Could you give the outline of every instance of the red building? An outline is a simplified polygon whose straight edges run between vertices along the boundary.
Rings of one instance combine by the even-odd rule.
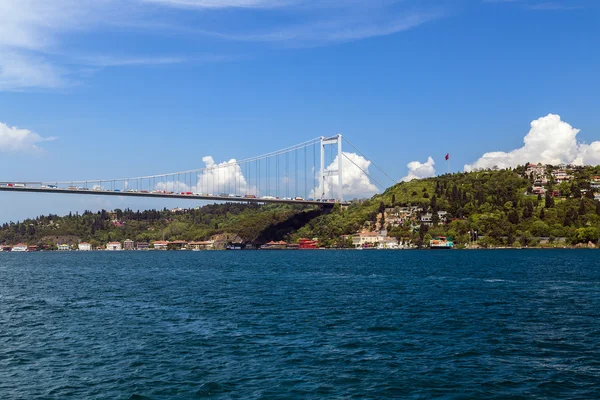
[[[300,239],[299,240],[299,249],[316,249],[318,244],[318,241],[316,240],[312,240],[304,238]]]

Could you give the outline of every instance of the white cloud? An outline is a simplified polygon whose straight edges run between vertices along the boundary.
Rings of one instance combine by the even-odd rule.
[[[132,54],[129,39],[142,40],[137,36],[144,36],[150,42],[158,35],[172,39],[173,35],[202,38],[208,40],[218,38],[220,46],[227,41],[272,42],[293,46],[316,46],[391,34],[407,30],[441,16],[440,9],[423,5],[415,0],[375,2],[368,0],[86,0],[0,0],[0,90],[14,91],[38,88],[51,89],[72,85],[74,76],[82,75],[91,67],[110,67],[156,65],[164,65],[182,62],[221,62],[240,58],[229,54],[186,54],[182,57],[160,54]],[[121,55],[103,54],[93,47],[94,41],[85,41],[85,34],[109,31],[114,32],[117,27],[121,39],[114,43],[114,52]]]
[[[377,187],[371,182],[369,177],[364,172],[368,173],[371,162],[358,154],[344,152],[345,157],[342,158],[342,164],[343,172],[342,177],[343,193],[346,198],[361,197],[369,197],[378,192]],[[339,191],[338,179],[337,175],[329,177],[326,176],[324,188],[324,198],[336,198]],[[332,163],[326,167],[326,172],[334,171],[338,171],[338,156],[336,156]],[[319,188],[314,188],[309,195],[314,198],[320,198],[319,192]]]
[[[161,4],[174,7],[199,8],[217,9],[220,8],[268,8],[288,5],[294,2],[282,0],[142,0],[143,2]]]
[[[205,156],[202,160],[205,164],[205,169],[202,173],[198,175],[197,191],[203,193],[211,193],[216,195],[221,193],[234,194],[245,194],[250,188],[243,174],[240,166],[235,159],[217,164],[211,156]],[[251,193],[256,195],[258,193]]]
[[[550,114],[531,122],[531,129],[524,138],[524,145],[520,148],[507,152],[498,151],[486,153],[474,163],[465,165],[464,169],[468,172],[477,169],[494,168],[492,167],[505,168],[512,167],[529,162],[547,164],[558,164],[562,163],[573,164],[600,164],[600,142],[594,142],[590,144],[582,144],[577,141],[577,136],[579,129],[574,128],[566,122],[562,121],[560,115]]]
[[[434,167],[435,163],[432,157],[428,157],[428,159],[424,164],[418,161],[414,161],[407,164],[408,169],[409,171],[407,175],[400,180],[404,182],[408,182],[414,179],[419,179],[431,177],[435,176],[436,171]]]
[[[283,43],[292,46],[316,46],[358,40],[380,36],[390,35],[411,29],[437,18],[438,14],[434,12],[411,12],[398,15],[379,15],[366,19],[364,15],[360,13],[326,18],[317,18],[307,23],[303,22],[274,28],[267,31],[237,33],[232,32],[211,33],[222,38],[238,41],[267,42]]]
[[[11,127],[1,122],[0,123],[0,152],[35,152],[42,151],[38,144],[46,141],[50,141],[56,139],[51,137],[45,138],[32,131],[15,127]]]
[[[2,51],[0,47],[0,90],[20,90],[33,88],[52,89],[65,86],[66,82],[63,69],[54,65],[41,56],[31,55],[24,52],[20,52]]]
[[[206,156],[201,159],[205,165],[205,169],[199,173],[194,173],[191,179],[193,182],[174,179],[176,175],[170,176],[162,182],[156,183],[156,189],[160,190],[176,192],[188,192],[217,195],[220,194],[240,194],[244,195],[249,193],[257,195],[256,190],[248,184],[240,166],[235,159],[216,164],[212,156]]]
[[[186,61],[186,59],[179,57],[135,57],[97,56],[92,56],[90,57],[83,57],[79,60],[84,64],[89,66],[104,67],[131,66],[148,65],[162,65],[182,63]]]

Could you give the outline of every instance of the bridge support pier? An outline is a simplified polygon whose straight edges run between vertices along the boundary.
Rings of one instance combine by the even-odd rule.
[[[338,176],[337,193],[337,199],[339,202],[343,202],[343,163],[342,140],[342,134],[337,135],[329,138],[321,137],[320,146],[320,162],[319,185],[320,199],[323,200],[326,194],[325,180],[327,176]],[[325,145],[337,145],[337,158],[338,162],[337,169],[326,170],[325,161]]]

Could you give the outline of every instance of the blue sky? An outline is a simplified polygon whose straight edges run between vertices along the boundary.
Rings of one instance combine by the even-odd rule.
[[[600,4],[593,0],[453,0],[318,0],[0,0],[0,124],[0,180],[66,180],[154,174],[202,167],[202,156],[211,155],[217,162],[254,156],[323,135],[342,133],[395,179],[422,177],[447,171],[442,157],[450,151],[452,171],[495,165],[503,166],[534,159],[600,163],[599,133],[600,53]],[[130,206],[137,209],[191,204],[153,200],[131,203],[123,200],[0,193],[0,221],[15,220],[42,213]],[[502,152],[482,159],[488,152]],[[523,146],[525,136],[533,139]]]

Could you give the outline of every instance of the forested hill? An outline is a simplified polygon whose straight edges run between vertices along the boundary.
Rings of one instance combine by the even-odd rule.
[[[135,241],[150,242],[157,240],[179,240],[194,241],[207,240],[216,236],[224,236],[232,241],[259,242],[284,238],[305,224],[309,220],[326,211],[316,208],[288,205],[265,205],[228,203],[208,205],[194,209],[152,210],[140,212],[128,210],[121,210],[92,212],[88,211],[82,214],[72,214],[62,217],[54,215],[43,216],[18,223],[4,224],[0,229],[0,244],[9,244],[22,243],[55,247],[56,243],[76,244],[80,241],[90,242],[94,246],[104,245],[109,242],[130,239]]]
[[[356,202],[343,211],[337,204],[329,213],[316,208],[286,205],[227,204],[209,205],[193,210],[171,210],[135,212],[128,210],[89,212],[61,217],[51,215],[16,223],[4,224],[0,229],[0,244],[46,244],[88,242],[97,245],[128,239],[149,242],[156,240],[205,240],[221,235],[246,242],[259,243],[271,240],[294,241],[302,237],[319,238],[322,246],[350,246],[349,239],[341,237],[367,230],[386,230],[390,236],[419,245],[426,242],[432,236],[450,235],[458,245],[469,243],[476,231],[479,244],[485,246],[529,246],[541,243],[558,244],[597,243],[600,233],[600,201],[593,198],[600,189],[600,167],[542,166],[538,165],[505,170],[491,170],[453,174],[398,184],[368,200]]]
[[[332,213],[315,219],[297,232],[295,236],[319,237],[325,241],[363,229],[366,225],[372,230],[387,228],[389,234],[402,240],[420,244],[431,236],[452,236],[457,245],[469,243],[476,231],[481,246],[532,246],[541,242],[571,244],[597,242],[600,235],[600,201],[596,200],[600,191],[600,166],[592,167],[543,166],[539,165],[505,170],[488,170],[466,173],[448,174],[432,178],[400,183],[367,201],[353,205],[344,213]],[[431,223],[423,223],[423,216],[431,214]],[[406,211],[411,206],[421,209],[411,214]],[[440,218],[437,212],[448,212]]]

